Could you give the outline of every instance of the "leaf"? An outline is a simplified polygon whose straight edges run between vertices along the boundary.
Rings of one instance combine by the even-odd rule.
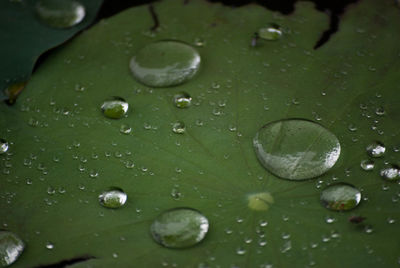
[[[381,179],[378,171],[390,164],[398,164],[399,122],[398,70],[400,11],[392,1],[363,1],[350,7],[342,19],[339,31],[317,51],[312,48],[328,24],[328,18],[307,2],[299,2],[293,15],[283,16],[254,5],[234,9],[197,0],[184,5],[179,1],[164,1],[153,5],[160,24],[156,31],[149,31],[155,25],[147,6],[127,10],[95,26],[52,54],[35,73],[19,101],[12,107],[0,106],[1,137],[10,142],[9,152],[1,157],[0,217],[4,228],[19,235],[28,246],[14,267],[46,265],[86,256],[95,257],[75,264],[70,267],[160,267],[265,267],[269,264],[279,267],[327,266],[332,267],[393,267],[399,259],[399,183]],[[264,169],[257,159],[252,144],[256,132],[267,123],[286,118],[301,118],[318,122],[337,136],[341,145],[340,158],[334,167],[316,179],[301,181],[291,181],[278,178]],[[130,59],[145,45],[164,39],[173,39],[192,44],[201,39],[205,45],[197,47],[202,59],[201,69],[196,77],[182,85],[168,88],[149,88],[134,80],[129,68]],[[178,207],[187,207],[200,211],[209,220],[210,228],[205,240],[193,247],[181,250],[164,248],[151,239],[150,225],[162,212]],[[328,210],[319,202],[321,191],[328,185],[337,182],[351,183],[361,190],[363,200],[354,210],[338,212]],[[130,105],[127,117],[117,120],[104,117],[101,112],[101,103],[113,96],[123,97]],[[99,204],[98,195],[113,186],[127,192],[128,198],[122,209],[108,209]],[[376,140],[383,143],[387,149],[383,157],[374,159],[375,169],[369,172],[360,169],[360,162],[368,158],[365,147]],[[250,46],[253,33],[271,23],[279,24],[283,31],[282,39],[274,41],[258,40],[255,47]],[[193,96],[193,104],[186,109],[175,108],[172,97],[183,90]],[[187,132],[179,135],[172,132],[172,124],[177,121],[185,122]],[[120,133],[121,124],[133,129],[129,135]],[[384,116],[375,114],[381,106],[385,112]],[[54,249],[45,248],[50,241]]]
[[[41,22],[35,12],[35,6],[39,1],[27,0],[9,0],[0,2],[0,43],[1,41],[0,57],[2,61],[0,65],[0,101],[10,97],[13,102],[15,96],[12,92],[6,96],[4,90],[8,88],[11,89],[14,85],[26,82],[31,74],[35,63],[40,55],[44,52],[64,42],[83,29],[84,29],[93,22],[103,0],[90,1],[86,0],[79,1],[84,5],[86,11],[86,15],[82,22],[75,26],[65,29],[53,28]]]

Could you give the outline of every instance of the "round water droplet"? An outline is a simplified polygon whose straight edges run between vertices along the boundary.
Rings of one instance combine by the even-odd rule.
[[[282,178],[292,180],[302,180],[316,177],[324,173],[334,166],[340,155],[340,143],[335,135],[320,125],[311,121],[296,119],[289,119],[272,122],[266,125],[259,130],[253,140],[253,143],[257,157],[263,166],[272,173]]]
[[[129,125],[123,124],[122,124],[120,128],[120,132],[123,134],[130,134],[132,130],[132,129]]]
[[[201,58],[198,52],[192,47],[184,43],[175,41],[161,41],[149,44],[140,50],[130,61],[130,68],[133,75],[139,82],[151,87],[167,87],[181,84],[192,78],[199,70]]]
[[[258,36],[263,39],[272,41],[280,39],[282,35],[282,32],[279,26],[275,24],[271,24],[270,26],[263,28],[259,29],[258,32]]]
[[[156,242],[168,248],[184,248],[196,245],[203,240],[207,233],[209,228],[209,223],[207,218],[198,211],[190,208],[175,208],[164,212],[157,217],[151,226],[151,234]]]
[[[272,195],[268,192],[263,192],[259,193],[251,194],[248,196],[248,207],[253,210],[260,211],[265,211],[269,209],[269,206],[273,204],[274,203],[274,199]]]
[[[38,17],[43,23],[49,26],[56,28],[67,28],[72,27],[80,23],[84,19],[85,15],[85,7],[80,3],[76,1],[70,0],[41,0],[37,2],[35,9]]]
[[[387,180],[396,180],[400,179],[400,169],[396,166],[392,166],[381,170],[380,173],[381,177]]]
[[[9,145],[7,141],[3,139],[0,138],[0,154],[6,153],[8,151]]]
[[[103,114],[107,117],[113,119],[119,119],[123,117],[127,112],[129,107],[129,104],[122,98],[118,97],[114,97],[112,100],[108,100],[103,103],[101,107]]]
[[[383,107],[377,107],[375,111],[376,115],[381,116],[385,115],[385,111]]]
[[[360,164],[361,168],[366,171],[370,171],[374,169],[374,161],[370,160],[362,160]]]
[[[127,199],[127,194],[121,189],[117,188],[113,188],[109,190],[104,192],[99,195],[99,201],[102,206],[109,208],[119,208],[123,206],[126,203]]]
[[[15,262],[22,253],[24,249],[25,245],[24,243],[18,236],[11,232],[7,231],[0,231],[0,266],[3,267],[10,265]]]
[[[341,211],[350,210],[356,207],[360,203],[361,199],[361,192],[351,184],[343,183],[339,183],[328,186],[321,193],[320,199],[323,206],[331,210]]]
[[[190,95],[189,94],[185,92],[182,92],[175,95],[173,100],[176,107],[181,108],[186,108],[190,106],[191,104],[192,99]]]
[[[367,153],[372,157],[382,157],[384,154],[386,150],[385,145],[381,143],[376,141],[368,145],[366,148]]]
[[[174,123],[173,123],[172,127],[172,131],[175,133],[179,134],[183,134],[185,131],[185,124],[183,122],[179,121],[178,121]]]

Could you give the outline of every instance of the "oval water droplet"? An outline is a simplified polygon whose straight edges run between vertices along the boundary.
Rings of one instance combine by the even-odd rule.
[[[374,169],[375,163],[374,165],[374,161],[370,160],[362,160],[360,164],[361,168],[366,171],[370,171]]]
[[[112,188],[112,189],[105,191],[99,195],[99,201],[102,206],[109,208],[119,208],[123,206],[126,203],[127,199],[127,195],[122,189],[118,188]]]
[[[154,240],[158,243],[169,248],[186,248],[197,244],[205,238],[209,228],[209,223],[207,218],[198,211],[190,208],[175,208],[164,212],[157,217],[151,226],[151,233]]]
[[[272,41],[280,39],[282,35],[282,31],[279,26],[275,24],[271,24],[270,26],[263,28],[259,29],[258,32],[258,36],[263,39],[266,40]]]
[[[122,98],[118,97],[114,97],[112,100],[108,100],[103,103],[101,107],[103,114],[107,117],[113,119],[119,119],[123,117],[127,112],[129,107],[129,104]]]
[[[43,23],[51,27],[58,28],[67,28],[72,27],[80,23],[84,18],[86,13],[85,8],[81,3],[76,1],[70,0],[41,0],[36,3],[35,10],[38,17]]]
[[[0,231],[0,265],[1,267],[5,267],[10,265],[15,262],[22,253],[25,247],[25,245],[23,241],[15,234],[11,232],[7,231]]]
[[[253,140],[253,143],[257,157],[261,163],[268,171],[282,178],[292,180],[301,180],[313,178],[319,176],[332,168],[338,159],[340,154],[340,144],[336,136],[331,132],[320,125],[311,121],[299,119],[287,119],[273,122],[266,125],[259,130]]]
[[[366,149],[367,153],[372,157],[382,157],[384,154],[386,150],[386,149],[383,143],[376,141],[367,146]]]
[[[185,129],[185,125],[182,121],[178,121],[174,123],[173,123],[172,127],[172,131],[177,134],[182,134],[184,133],[186,128]]]
[[[140,50],[130,61],[130,68],[133,75],[137,80],[147,86],[154,87],[166,87],[179,85],[191,79],[199,70],[201,60],[198,52],[192,47],[184,43],[176,41],[160,41],[149,44]]]
[[[357,188],[350,184],[344,183],[338,183],[329,186],[322,191],[321,194],[320,199],[323,206],[331,210],[340,211],[350,210],[356,207],[360,203],[361,199],[361,192]]]
[[[173,101],[175,106],[179,108],[187,108],[191,105],[192,99],[190,95],[188,93],[184,92],[181,92],[175,95]]]
[[[0,154],[6,153],[8,151],[9,145],[7,141],[1,138],[0,139]]]
[[[390,166],[392,167],[385,168],[380,171],[380,173],[381,177],[387,180],[396,180],[400,179],[400,169],[396,166]]]

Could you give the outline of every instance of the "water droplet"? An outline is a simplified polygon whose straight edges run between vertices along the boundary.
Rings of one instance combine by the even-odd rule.
[[[101,107],[103,114],[107,117],[113,119],[119,119],[123,117],[127,112],[129,107],[129,104],[122,98],[118,97],[114,97],[112,100],[108,100],[103,103]]]
[[[172,131],[177,134],[183,134],[185,131],[185,125],[182,121],[178,121],[174,123],[173,123],[172,127]]]
[[[0,138],[0,154],[2,154],[8,151],[9,145],[7,141],[3,139]]]
[[[178,187],[174,187],[171,191],[171,195],[174,200],[179,200],[181,198],[182,194],[179,189]]]
[[[192,99],[190,95],[189,94],[185,92],[182,92],[175,95],[173,100],[176,107],[181,108],[188,108],[191,104]]]
[[[45,246],[46,248],[50,250],[54,249],[54,244],[50,242],[47,242]]]
[[[263,39],[266,40],[276,40],[280,39],[282,35],[282,31],[279,26],[275,24],[272,24],[268,27],[262,28],[258,30],[258,36]]]
[[[246,250],[242,247],[238,247],[236,250],[236,253],[239,255],[245,255],[246,254]]]
[[[85,7],[80,3],[76,1],[70,0],[41,0],[37,2],[35,9],[37,15],[42,22],[47,25],[56,28],[67,28],[72,27],[80,23],[84,19],[85,15]]]
[[[189,80],[198,72],[200,65],[200,55],[194,48],[184,43],[175,41],[160,41],[149,44],[140,50],[130,61],[130,68],[134,77],[140,82],[151,87],[167,87],[181,84]]]
[[[15,262],[22,253],[25,247],[24,243],[18,236],[11,232],[7,231],[0,231],[0,266],[3,267],[10,265]]]
[[[266,192],[260,192],[262,193],[257,193],[248,195],[248,207],[253,210],[260,211],[264,211],[268,210],[270,205],[274,203],[274,199],[272,195],[270,193]]]
[[[396,166],[392,166],[381,170],[380,173],[381,177],[387,180],[396,180],[400,178],[400,169]]]
[[[132,130],[132,129],[129,125],[125,124],[122,124],[120,128],[120,132],[123,134],[130,134]]]
[[[362,160],[360,164],[361,168],[366,171],[370,171],[374,169],[375,163],[374,165],[374,161],[370,160]]]
[[[340,145],[338,140],[334,134],[320,125],[310,121],[298,119],[288,119],[273,122],[266,125],[259,130],[253,140],[253,144],[258,158],[262,165],[269,171],[282,178],[293,180],[302,180],[316,177],[324,173],[334,166],[340,154]]]
[[[349,210],[354,208],[360,203],[361,199],[361,192],[351,184],[343,183],[339,183],[328,186],[321,193],[320,199],[323,206],[329,209],[339,211]]]
[[[376,115],[381,116],[385,115],[385,111],[383,107],[377,107],[375,111]]]
[[[156,242],[168,248],[186,248],[197,244],[205,238],[209,228],[209,223],[207,218],[198,211],[190,208],[175,208],[164,212],[157,217],[151,226],[151,234]]]
[[[384,154],[386,150],[385,145],[381,143],[376,141],[368,145],[366,148],[367,153],[372,157],[382,157]]]
[[[366,225],[364,229],[365,233],[370,234],[374,232],[372,231],[374,231],[372,226],[368,225]]]
[[[123,206],[126,203],[127,199],[127,195],[122,189],[118,188],[112,188],[111,190],[105,191],[99,195],[99,201],[102,206],[109,208],[119,208]]]

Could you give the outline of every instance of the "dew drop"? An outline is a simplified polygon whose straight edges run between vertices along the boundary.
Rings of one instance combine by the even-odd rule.
[[[173,123],[172,127],[172,131],[177,134],[183,134],[185,131],[185,125],[182,121],[178,121],[174,123]]]
[[[396,166],[392,166],[381,170],[380,173],[381,177],[387,180],[398,180],[400,177],[400,169]]]
[[[209,223],[207,218],[198,211],[190,208],[173,208],[175,209],[168,210],[159,215],[152,224],[150,229],[153,239],[158,243],[168,248],[186,248],[197,244],[205,238],[209,228]]]
[[[122,189],[118,188],[112,188],[109,190],[105,191],[99,195],[99,201],[102,206],[109,208],[119,208],[123,206],[126,203],[127,199],[127,195]]]
[[[246,254],[246,250],[242,247],[238,247],[236,250],[236,253],[239,255],[245,255]]]
[[[361,168],[366,171],[370,171],[374,169],[375,163],[374,165],[374,161],[370,160],[362,160],[360,164]]]
[[[123,124],[122,124],[120,128],[120,132],[123,134],[130,134],[132,130],[132,129],[129,125]]]
[[[361,192],[351,184],[343,183],[336,183],[338,184],[333,184],[324,189],[321,193],[320,200],[323,206],[331,210],[340,211],[350,210],[356,207],[360,203],[361,199]]]
[[[15,262],[22,253],[25,247],[25,245],[23,241],[15,234],[11,232],[7,231],[0,231],[0,266],[3,267],[10,265]]]
[[[324,173],[334,166],[340,155],[340,143],[335,135],[320,125],[311,121],[296,119],[287,119],[273,122],[266,125],[259,130],[253,140],[254,149],[259,160],[266,169],[276,175],[282,178],[292,180],[302,180],[316,177]]]
[[[366,148],[367,153],[372,157],[382,157],[384,154],[386,150],[385,145],[381,143],[376,141],[368,145]]]
[[[282,35],[282,31],[279,26],[275,24],[271,24],[270,26],[263,28],[259,29],[258,32],[258,36],[262,39],[272,41],[280,39]]]
[[[385,111],[383,107],[377,107],[375,111],[376,115],[381,116],[385,115]]]
[[[35,10],[38,17],[43,23],[51,27],[58,28],[67,28],[72,27],[80,23],[84,18],[86,13],[85,11],[85,7],[79,2],[71,0],[39,0],[36,5]]]
[[[9,145],[7,141],[3,139],[0,138],[0,154],[6,153],[8,151]]]
[[[177,94],[174,97],[173,101],[175,106],[179,108],[188,108],[191,104],[192,99],[190,95],[187,93],[185,92],[181,92]]]
[[[149,44],[140,50],[130,61],[130,68],[133,75],[137,80],[147,86],[154,87],[166,87],[179,85],[191,79],[199,70],[201,58],[198,52],[192,47],[184,43],[175,41],[160,41]]]
[[[54,244],[50,242],[47,242],[45,246],[46,248],[50,250],[54,249]]]

